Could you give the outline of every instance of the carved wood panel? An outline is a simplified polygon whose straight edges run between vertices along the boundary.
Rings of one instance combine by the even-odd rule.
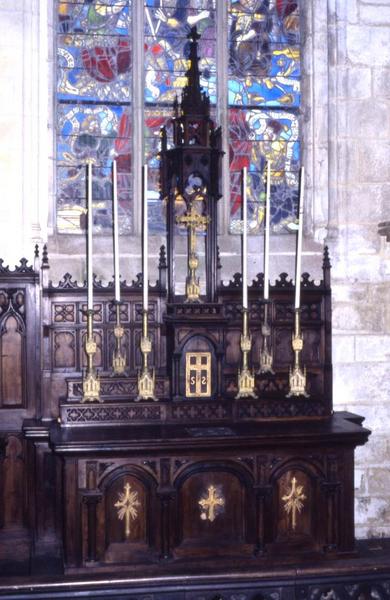
[[[3,475],[3,484],[1,492],[2,496],[2,500],[3,514],[0,520],[4,528],[23,528],[25,524],[25,464],[23,443],[18,435],[8,435],[6,441],[5,457],[2,465]]]
[[[10,408],[23,407],[25,403],[26,355],[26,336],[25,313],[25,294],[24,290],[18,289],[4,289],[0,291],[0,406]]]
[[[88,537],[92,534],[97,538],[97,555],[102,562],[110,563],[136,562],[142,560],[148,561],[154,552],[157,529],[156,518],[157,514],[156,503],[155,484],[149,472],[134,465],[128,464],[120,464],[124,461],[114,461],[114,463],[101,463],[98,470],[104,474],[99,484],[94,523],[95,531],[88,531],[88,510],[92,510],[88,505],[84,510],[83,522],[84,526],[84,546],[83,555],[85,560],[87,555]],[[99,475],[95,468],[92,480],[92,486],[96,481]]]
[[[186,477],[185,472],[181,474],[180,481],[177,485],[176,538],[174,552],[175,556],[202,555],[212,555],[217,556],[243,554],[250,553],[253,549],[250,531],[253,527],[253,520],[252,505],[249,500],[250,492],[243,480],[235,473],[223,468],[204,468],[200,471],[194,471]]]
[[[76,353],[76,335],[74,331],[56,331],[54,334],[54,368],[62,369],[63,368],[77,370]]]

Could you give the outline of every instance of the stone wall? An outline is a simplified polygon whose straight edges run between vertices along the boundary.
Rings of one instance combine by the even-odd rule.
[[[323,239],[329,244],[333,264],[334,318],[334,393],[336,409],[347,409],[364,415],[373,433],[367,446],[357,451],[356,486],[357,536],[390,535],[390,243],[377,234],[377,223],[390,218],[390,0],[303,0],[305,52],[303,94],[303,139],[307,184],[303,270],[320,277]],[[0,0],[0,56],[2,87],[0,99],[0,167],[2,198],[0,209],[0,256],[12,265],[23,255],[32,258],[34,242],[46,241],[51,231],[55,186],[53,178],[53,50],[52,2],[45,0],[15,0],[11,3]],[[84,256],[85,242],[81,239],[70,240],[50,235],[50,250],[53,280],[58,279],[67,270],[80,280],[85,274]],[[274,236],[271,241],[271,280],[282,271],[294,272],[294,239]],[[121,271],[130,280],[141,269],[139,238],[121,238]],[[222,234],[220,242],[225,279],[240,268],[239,239]],[[106,238],[97,243],[96,270],[98,277],[112,274],[111,240]],[[262,270],[261,238],[252,238],[250,242],[249,276]],[[151,276],[155,275],[160,238],[151,238]]]
[[[356,514],[357,536],[364,537],[390,535],[390,244],[378,234],[378,222],[390,217],[390,3],[386,0],[345,0],[330,3],[329,30],[335,34],[330,38],[329,87],[329,113],[333,115],[329,132],[329,150],[336,172],[329,174],[336,185],[330,188],[330,202],[334,204],[335,219],[328,238],[333,256],[333,303],[334,377],[335,408],[354,411],[366,417],[366,424],[373,432],[368,444],[356,452]]]
[[[22,255],[32,258],[34,243],[47,239],[47,219],[49,199],[53,193],[53,181],[50,173],[53,153],[52,116],[53,95],[48,94],[49,70],[51,76],[52,32],[50,13],[52,2],[45,0],[15,0],[11,2],[0,0],[0,70],[1,84],[0,107],[0,170],[1,192],[0,215],[0,253],[6,263],[14,264]]]

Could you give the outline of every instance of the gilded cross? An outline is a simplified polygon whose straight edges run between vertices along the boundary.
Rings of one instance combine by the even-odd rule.
[[[306,498],[303,492],[303,485],[297,485],[297,480],[294,476],[291,481],[291,490],[287,494],[282,497],[282,499],[285,503],[284,508],[288,515],[291,513],[292,515],[292,529],[295,530],[297,522],[297,513],[301,513],[303,506],[303,502]]]
[[[118,518],[122,521],[125,517],[125,534],[127,539],[130,534],[130,519],[135,519],[138,514],[136,507],[141,505],[137,498],[139,494],[135,491],[132,492],[130,484],[127,482],[124,487],[124,492],[119,492],[119,499],[114,505],[118,510]]]
[[[204,520],[208,519],[212,522],[214,521],[217,515],[217,508],[225,506],[225,500],[222,496],[218,496],[218,492],[215,486],[212,485],[207,488],[208,496],[209,497],[201,499],[198,503],[201,507],[203,511],[200,517]]]
[[[195,235],[196,229],[201,229],[209,223],[210,217],[199,214],[192,203],[190,210],[184,215],[175,217],[178,224],[184,224],[190,232],[190,248],[191,252],[195,252]]]

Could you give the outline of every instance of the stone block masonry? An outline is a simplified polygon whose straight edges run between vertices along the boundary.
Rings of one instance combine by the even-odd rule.
[[[390,301],[390,244],[378,235],[378,222],[390,219],[390,90],[389,86],[390,64],[390,3],[386,0],[358,0],[354,3],[356,19],[351,20],[348,14],[349,1],[332,2],[337,30],[336,62],[330,68],[329,73],[336,83],[332,88],[331,104],[338,109],[335,130],[328,133],[335,136],[342,159],[339,165],[337,181],[338,202],[336,230],[331,244],[333,257],[334,314],[334,386],[335,408],[344,408],[365,416],[365,424],[373,433],[366,447],[357,449],[355,481],[356,505],[356,532],[358,537],[390,536],[390,325],[388,308]]]

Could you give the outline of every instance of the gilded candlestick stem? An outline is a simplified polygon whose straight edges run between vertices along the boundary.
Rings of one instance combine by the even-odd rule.
[[[116,302],[115,306],[116,316],[116,323],[114,328],[115,346],[112,363],[113,371],[113,375],[121,375],[125,372],[126,366],[126,358],[121,349],[121,341],[124,335],[124,329],[121,325],[120,318],[120,302]]]
[[[292,336],[292,347],[294,354],[294,365],[289,372],[289,392],[286,397],[299,396],[309,397],[309,395],[306,391],[306,367],[302,370],[300,366],[300,354],[303,348],[303,338],[301,333],[300,318],[300,309],[296,308],[294,316],[294,332]]]
[[[93,365],[93,359],[97,349],[97,345],[94,339],[93,332],[93,321],[94,309],[87,309],[87,334],[85,340],[85,350],[87,357],[87,366],[83,381],[83,395],[82,402],[92,401],[101,401],[100,396],[100,383],[97,372]]]
[[[273,368],[273,359],[272,350],[270,346],[271,329],[269,324],[268,317],[268,307],[269,305],[267,301],[264,306],[264,321],[261,328],[262,334],[262,347],[260,352],[259,361],[259,369],[258,374],[262,374],[269,373],[274,374]]]
[[[152,345],[150,337],[148,335],[148,310],[143,310],[142,317],[142,333],[140,343],[140,348],[142,355],[142,369],[138,376],[138,395],[135,401],[150,399],[156,401],[155,392],[155,368],[149,369],[148,364],[148,354],[150,354],[152,350]]]
[[[255,391],[255,380],[253,372],[248,367],[248,356],[251,350],[252,344],[251,336],[249,335],[248,318],[248,310],[243,307],[243,316],[242,333],[240,342],[240,346],[242,353],[242,369],[239,369],[238,374],[238,392],[236,396],[236,399],[244,397],[250,397],[257,398]]]

